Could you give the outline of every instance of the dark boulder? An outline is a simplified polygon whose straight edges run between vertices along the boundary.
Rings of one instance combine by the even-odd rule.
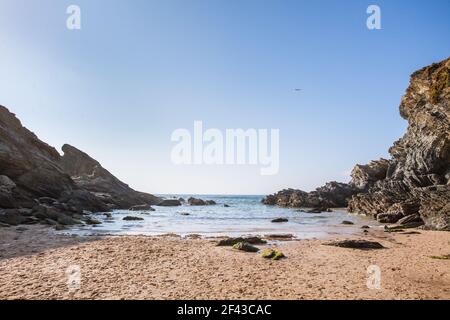
[[[249,243],[255,245],[262,244],[266,244],[267,242],[258,237],[239,237],[235,238],[228,238],[220,240],[217,244],[217,246],[232,246],[240,242],[244,242]]]
[[[270,221],[273,223],[277,223],[288,222],[288,219],[286,218],[277,218]]]
[[[158,203],[157,206],[164,206],[168,207],[173,206],[180,206],[182,205],[180,201],[175,199],[165,199]]]
[[[335,241],[326,243],[323,245],[332,246],[345,248],[362,249],[382,249],[385,247],[384,246],[377,242],[364,240],[342,240],[338,241]]]
[[[128,221],[140,221],[144,220],[144,219],[140,217],[131,216],[127,216],[123,218],[123,220]]]

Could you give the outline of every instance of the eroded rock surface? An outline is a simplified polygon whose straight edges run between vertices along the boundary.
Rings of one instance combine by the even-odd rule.
[[[392,159],[363,166],[356,166],[352,173],[354,183],[364,188],[366,192],[355,195],[349,203],[350,211],[371,215],[383,222],[396,222],[405,217],[418,214],[425,224],[426,228],[441,230],[450,230],[450,96],[450,58],[417,71],[411,77],[410,84],[400,103],[400,115],[409,122],[406,134],[389,149]],[[373,166],[373,169],[360,169]]]
[[[285,207],[343,207],[348,205],[349,211],[369,215],[383,223],[395,223],[412,215],[415,224],[425,223],[425,228],[439,230],[450,230],[450,67],[450,58],[417,71],[412,74],[409,86],[400,103],[400,115],[409,122],[406,134],[390,148],[391,159],[381,159],[373,161],[366,165],[356,165],[352,171],[352,181],[348,184],[333,182],[310,193],[298,190],[288,189],[266,197],[263,202],[269,205],[277,205]]]

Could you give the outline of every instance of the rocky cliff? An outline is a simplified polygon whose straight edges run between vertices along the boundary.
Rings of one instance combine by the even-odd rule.
[[[382,159],[373,161],[366,165],[356,165],[352,172],[352,181],[347,185],[337,183],[338,188],[324,188],[329,192],[320,192],[321,188],[309,194],[298,190],[285,190],[265,198],[263,203],[294,207],[309,206],[332,207],[348,203],[349,211],[373,216],[381,222],[390,223],[405,221],[418,224],[424,223],[426,228],[441,230],[450,230],[450,65],[450,58],[443,61],[424,68],[414,73],[411,77],[410,84],[400,103],[400,115],[409,122],[406,134],[390,148],[391,160]],[[336,196],[340,201],[336,202]]]
[[[443,230],[450,230],[450,107],[450,58],[443,61],[424,68],[414,73],[411,77],[410,84],[400,103],[400,115],[408,121],[408,127],[405,135],[390,148],[391,159],[387,161],[375,162],[365,166],[357,166],[353,169],[352,176],[354,183],[364,187],[364,192],[354,196],[349,203],[349,211],[372,215],[381,221],[395,222],[403,217],[411,215],[419,215],[426,227]]]
[[[162,200],[152,195],[136,191],[132,189],[126,184],[119,180],[103,167],[95,160],[85,153],[70,145],[66,144],[61,148],[64,153],[59,162],[63,170],[70,175],[72,179],[78,187],[85,189],[93,193],[100,198],[116,207],[128,208],[137,204],[158,204]]]
[[[38,139],[36,135],[23,126],[19,120],[6,108],[0,105],[0,223],[16,224],[25,222],[32,223],[43,221],[49,223],[60,223],[69,224],[74,221],[72,218],[74,214],[81,214],[86,211],[107,211],[112,208],[126,208],[133,205],[158,203],[159,198],[133,190],[113,176],[96,161],[80,151],[68,145],[64,146],[65,155],[63,157],[52,147]]]

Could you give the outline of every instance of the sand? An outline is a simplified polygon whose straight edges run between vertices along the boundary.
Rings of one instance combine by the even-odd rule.
[[[429,257],[450,254],[450,233],[427,231],[409,235],[370,230],[369,235],[358,234],[344,237],[380,241],[387,249],[365,251],[327,246],[323,245],[328,239],[279,242],[272,245],[283,251],[288,258],[276,261],[264,259],[254,253],[239,252],[227,247],[217,247],[213,239],[183,239],[175,236],[159,237],[130,236],[86,237],[57,235],[50,229],[40,226],[30,226],[24,231],[13,227],[0,229],[0,299],[450,299],[450,260],[440,260]],[[369,289],[367,285],[367,267],[377,265],[381,272],[381,287]],[[76,277],[79,269],[80,282],[68,283],[68,279]]]

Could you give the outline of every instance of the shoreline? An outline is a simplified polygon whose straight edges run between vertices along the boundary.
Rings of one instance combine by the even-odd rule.
[[[25,231],[22,227],[3,228],[0,237],[0,299],[450,299],[450,261],[430,258],[449,254],[450,232],[415,230],[419,234],[388,233],[370,229],[368,234],[332,237],[336,239],[363,239],[380,242],[387,249],[375,250],[361,250],[332,247],[323,245],[329,240],[307,240],[283,241],[257,247],[273,247],[281,250],[288,258],[277,261],[267,260],[254,253],[241,252],[228,247],[217,247],[215,239],[189,239],[173,237],[131,236],[69,236],[55,234],[50,228],[41,226],[27,226]],[[379,265],[381,272],[381,290],[367,289],[367,267],[371,265]],[[66,268],[72,265],[79,265],[81,273],[80,289],[68,290]]]

